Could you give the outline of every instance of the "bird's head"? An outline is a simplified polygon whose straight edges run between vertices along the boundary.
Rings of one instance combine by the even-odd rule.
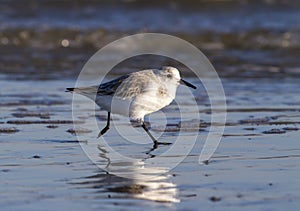
[[[169,66],[163,66],[160,73],[162,75],[166,82],[176,83],[174,84],[178,85],[180,84],[185,85],[191,88],[196,89],[196,86],[195,86],[188,82],[182,79],[181,79],[179,70],[176,68]]]

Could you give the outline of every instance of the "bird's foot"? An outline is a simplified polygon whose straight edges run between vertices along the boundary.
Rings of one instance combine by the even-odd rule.
[[[153,146],[148,152],[147,150],[146,154],[150,154],[150,153],[158,148],[158,145],[170,145],[173,143],[163,142],[159,142],[155,140],[154,142],[153,140],[154,144],[153,142]],[[153,157],[155,157],[155,155],[150,156]]]
[[[109,127],[106,127],[102,129],[99,133],[97,137],[98,139],[100,137],[108,131]]]
[[[158,145],[170,145],[173,143],[166,142],[162,142],[154,141],[154,143],[153,147],[156,148],[157,148]]]

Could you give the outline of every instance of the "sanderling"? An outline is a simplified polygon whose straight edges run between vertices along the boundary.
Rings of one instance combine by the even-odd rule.
[[[190,83],[182,79],[181,78],[178,69],[171,67],[164,67],[161,69],[151,69],[139,71],[122,76],[111,81],[95,86],[75,88],[67,88],[66,91],[73,92],[83,95],[95,101],[96,104],[108,112],[107,123],[105,127],[100,131],[98,137],[106,133],[110,127],[110,120],[111,112],[116,113],[130,117],[130,121],[139,123],[153,141],[156,148],[158,144],[168,144],[170,143],[159,142],[154,138],[144,123],[144,116],[157,111],[167,106],[174,100],[177,88],[180,83],[196,90],[196,87]]]

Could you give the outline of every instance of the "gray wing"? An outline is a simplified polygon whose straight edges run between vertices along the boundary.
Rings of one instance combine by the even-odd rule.
[[[114,96],[118,98],[120,98],[124,100],[127,99],[131,99],[139,95],[148,91],[149,91],[149,85],[154,79],[154,75],[152,71],[153,70],[145,70],[143,71],[135,72],[128,75],[126,79],[122,81],[121,85],[120,83],[114,95]]]
[[[113,80],[99,85],[97,93],[97,95],[113,95],[124,80],[128,78],[131,75],[126,75],[122,76]]]
[[[81,87],[77,88],[66,88],[66,91],[69,92],[75,92],[82,95],[86,96],[92,99],[94,99],[97,93],[98,96],[111,95],[113,95],[124,80],[129,77],[129,75],[125,75],[111,81],[101,84],[98,86]]]
[[[108,82],[98,85],[100,86],[95,86],[76,88],[67,88],[67,91],[76,92],[80,94],[84,95],[93,99],[97,93],[97,96],[113,95],[116,97],[124,99],[129,99],[134,97],[142,93],[147,91],[148,89],[149,80],[153,79],[153,72],[150,70],[143,70],[145,71],[141,71],[125,75]]]

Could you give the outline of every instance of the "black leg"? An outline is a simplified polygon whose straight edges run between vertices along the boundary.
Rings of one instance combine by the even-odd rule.
[[[147,133],[152,140],[154,144],[153,143],[153,147],[151,151],[152,151],[157,148],[158,145],[170,145],[171,143],[162,142],[158,142],[152,135],[149,130],[144,123],[145,122],[142,122],[142,126],[143,128]]]
[[[158,142],[152,135],[149,130],[146,126],[144,122],[142,122],[142,126],[143,128],[147,133],[154,143],[154,148],[157,148]]]
[[[97,138],[98,138],[104,134],[109,130],[110,126],[110,117],[111,113],[109,112],[108,111],[107,123],[105,127],[100,131]]]

